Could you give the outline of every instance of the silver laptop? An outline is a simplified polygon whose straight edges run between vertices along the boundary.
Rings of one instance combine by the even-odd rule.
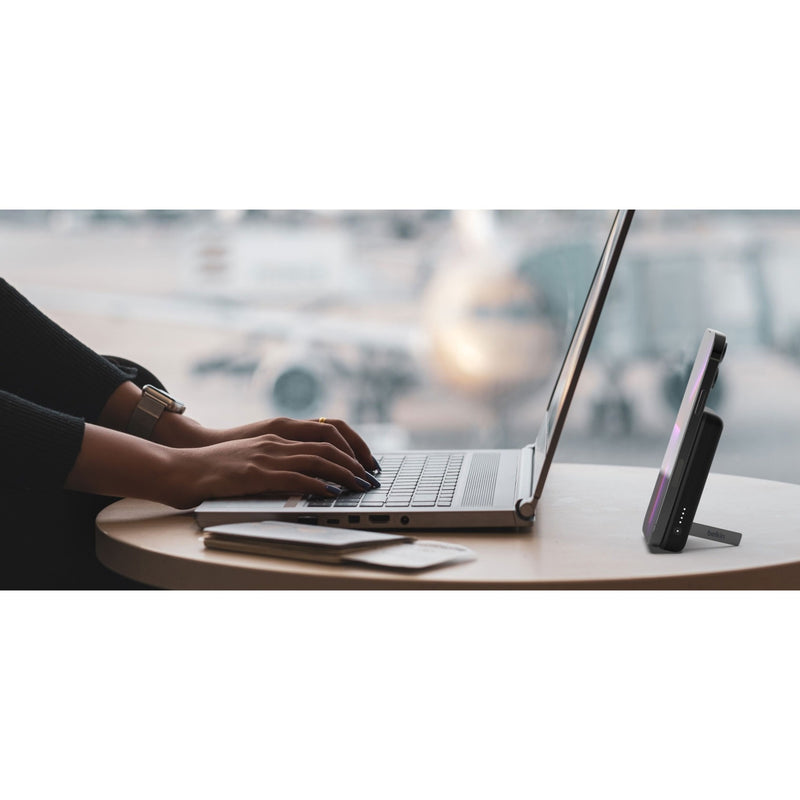
[[[260,497],[205,501],[195,511],[200,527],[233,522],[270,519],[353,528],[407,530],[492,528],[515,529],[531,525],[569,408],[634,214],[630,211],[619,211],[616,215],[534,442],[516,450],[406,451],[376,455],[381,465],[381,488],[363,493],[346,493],[338,498],[293,497],[276,499]]]

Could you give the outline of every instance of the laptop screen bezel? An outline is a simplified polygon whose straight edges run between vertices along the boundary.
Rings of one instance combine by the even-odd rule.
[[[633,217],[635,211],[621,210],[616,213],[605,245],[560,369],[554,384],[544,417],[535,440],[533,474],[533,495],[527,502],[532,504],[541,496],[547,476],[586,357]]]

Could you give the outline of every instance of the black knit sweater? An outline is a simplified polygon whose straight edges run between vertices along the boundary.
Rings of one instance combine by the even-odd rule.
[[[61,489],[80,451],[86,422],[95,423],[110,396],[129,376],[110,362],[81,343],[38,310],[4,280],[0,278],[0,488],[48,490]]]

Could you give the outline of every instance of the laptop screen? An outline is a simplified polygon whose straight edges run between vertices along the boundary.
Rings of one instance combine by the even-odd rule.
[[[590,346],[627,233],[634,215],[634,211],[618,211],[613,220],[609,234],[554,386],[535,444],[533,498],[539,498],[543,489],[548,470],[554,454],[583,365]]]

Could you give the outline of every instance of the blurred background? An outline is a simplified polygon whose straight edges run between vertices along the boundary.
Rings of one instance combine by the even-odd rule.
[[[359,429],[377,453],[386,448],[519,446],[533,440],[614,215],[609,211],[8,211],[0,212],[0,274],[51,317],[98,352],[122,356],[144,364],[208,426],[228,426],[274,415],[343,417]],[[707,326],[727,334],[729,348],[708,405],[724,417],[725,427],[713,471],[796,482],[800,421],[800,212],[639,211],[635,217],[555,460],[659,466],[697,347]]]

